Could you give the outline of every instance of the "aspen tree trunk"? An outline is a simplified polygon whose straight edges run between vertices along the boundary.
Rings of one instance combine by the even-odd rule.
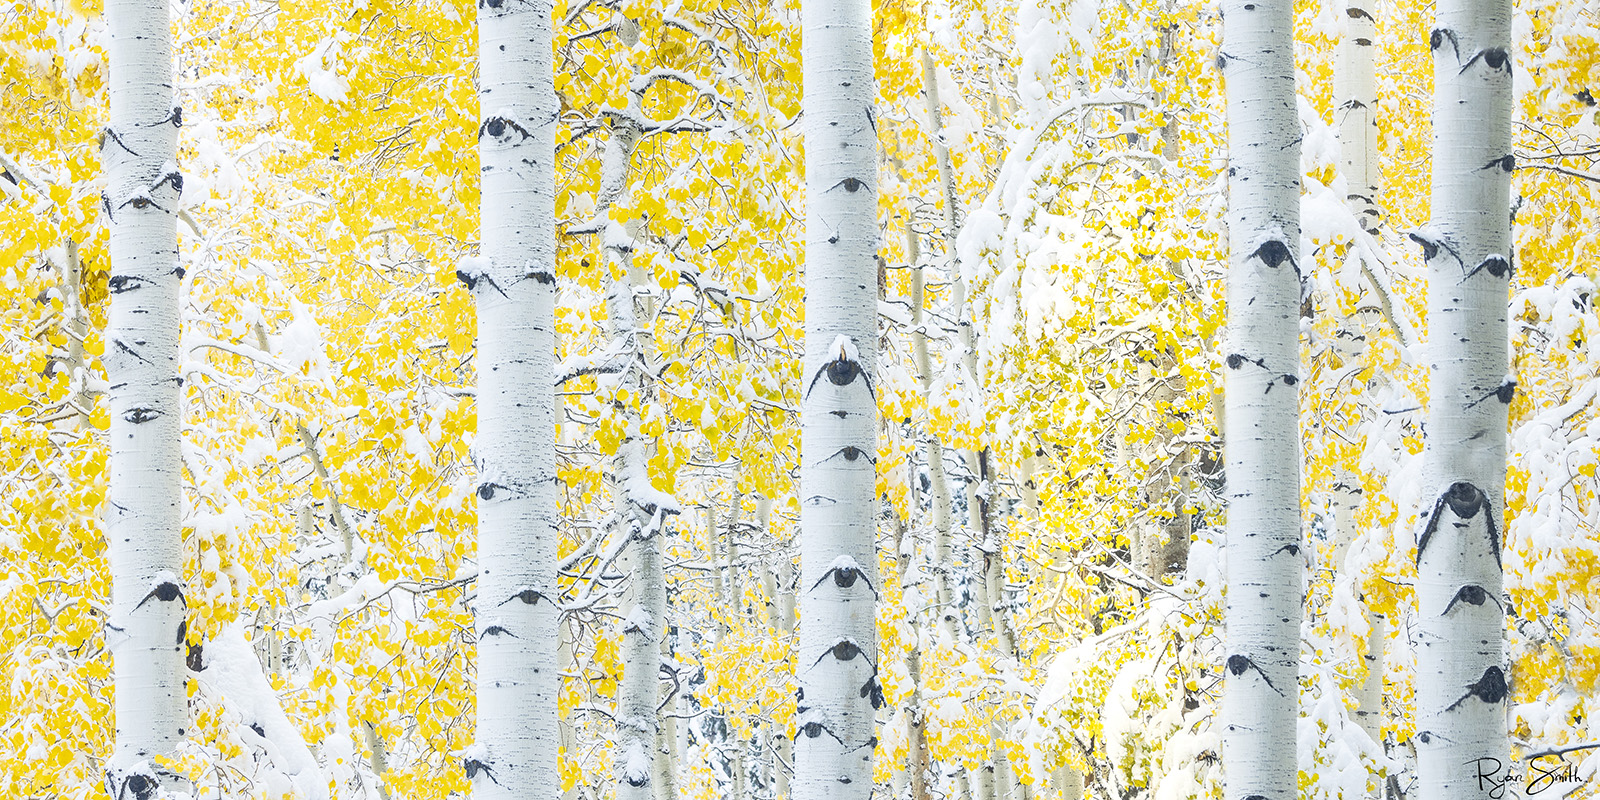
[[[1503,531],[1507,412],[1516,384],[1508,375],[1507,296],[1513,261],[1510,212],[1512,84],[1510,0],[1441,0],[1430,42],[1435,65],[1432,224],[1412,237],[1422,245],[1429,273],[1428,305],[1430,394],[1423,481],[1434,500],[1424,514],[1418,543],[1416,708],[1418,797],[1428,800],[1486,795],[1480,775],[1491,774],[1503,780],[1510,769],[1505,703],[1507,692],[1503,638],[1501,535]]]
[[[786,542],[778,541],[770,526],[771,499],[763,496],[757,502],[758,523],[768,539],[777,546],[778,554],[769,561],[763,575],[763,586],[768,599],[770,620],[776,638],[787,642],[793,632],[796,620],[793,562]],[[786,731],[774,730],[770,734],[775,798],[781,800],[790,796],[789,788],[793,767],[792,737]]]
[[[1336,65],[1335,78],[1342,166],[1347,188],[1347,198],[1356,210],[1363,228],[1369,231],[1377,230],[1381,216],[1377,203],[1381,188],[1381,169],[1378,161],[1375,70],[1374,65],[1376,30],[1373,0],[1346,0],[1346,32],[1340,44]]]
[[[875,537],[876,499],[877,231],[876,135],[871,6],[866,0],[804,0],[801,5],[807,202],[805,345],[802,374],[800,498],[801,562],[795,797],[801,800],[867,800],[873,791],[872,762],[875,741],[875,711],[884,698],[878,681],[875,607],[878,591]]]
[[[158,798],[189,791],[188,781],[155,763],[155,756],[172,756],[184,736],[187,714],[185,656],[186,602],[182,585],[180,434],[182,419],[180,364],[180,280],[176,225],[182,180],[175,161],[181,111],[174,101],[169,12],[165,0],[109,0],[105,7],[109,34],[110,124],[102,135],[100,151],[107,182],[102,206],[109,223],[111,256],[110,301],[105,359],[109,382],[109,483],[106,514],[108,553],[112,578],[112,612],[105,635],[114,663],[115,748],[106,766],[107,789],[112,798]]]
[[[576,636],[570,625],[564,622],[558,625],[558,654],[557,658],[560,680],[565,680],[565,676],[577,673],[577,663],[574,649]],[[576,730],[571,720],[561,719],[559,725],[560,748],[567,754],[568,758],[575,758],[577,745]],[[561,793],[562,800],[580,800],[579,782]]]
[[[1346,0],[1346,31],[1339,50],[1335,76],[1342,167],[1347,186],[1347,200],[1352,204],[1365,231],[1376,233],[1383,218],[1377,201],[1381,194],[1382,181],[1377,148],[1377,100],[1374,62],[1376,30],[1373,0]],[[1384,655],[1387,627],[1384,616],[1367,609],[1369,632],[1361,652],[1367,674],[1357,692],[1356,720],[1375,742],[1381,743]],[[1360,476],[1353,470],[1342,468],[1335,478],[1334,499],[1340,546],[1334,568],[1344,570],[1345,546],[1356,536],[1355,521],[1362,495]],[[1360,318],[1342,320],[1338,341],[1352,360],[1367,355],[1368,333]],[[1376,278],[1368,273],[1377,291]]]
[[[1229,207],[1228,344],[1225,395],[1227,482],[1226,672],[1222,710],[1226,799],[1293,800],[1297,795],[1296,733],[1302,576],[1297,390],[1299,367],[1299,130],[1296,107],[1292,4],[1285,0],[1223,0],[1224,42],[1220,58],[1225,76],[1230,149]]]
[[[479,571],[476,607],[477,649],[477,738],[464,763],[476,799],[558,796],[558,616],[555,452],[554,335],[555,274],[554,145],[558,106],[552,75],[552,9],[548,0],[486,0],[479,4],[479,53],[482,258],[464,263],[459,275],[474,293],[478,311],[478,432],[476,447],[482,483],[479,488]]]
[[[642,434],[640,414],[632,405],[623,411],[628,436],[615,457],[613,475],[617,518],[631,539],[629,589],[633,603],[623,623],[623,682],[618,699],[618,800],[666,800],[674,791],[671,780],[672,759],[664,757],[659,715],[661,662],[664,654],[666,611],[665,576],[659,548],[667,514],[677,510],[669,498],[652,487],[647,464],[655,448],[655,439]],[[649,408],[655,400],[654,302],[645,277],[633,258],[634,240],[630,226],[611,218],[609,207],[630,191],[631,158],[641,133],[632,122],[616,123],[606,147],[603,172],[602,237],[609,273],[614,274],[607,300],[612,335],[630,355],[623,380],[640,408]],[[637,108],[638,95],[632,97],[632,107]]]
[[[939,629],[954,644],[957,633],[957,616],[950,584],[951,571],[953,564],[951,550],[951,494],[944,462],[944,447],[935,434],[927,432],[924,449],[929,472],[933,533],[932,571],[934,578],[934,604],[939,621]],[[925,271],[919,259],[919,240],[908,225],[908,241],[912,266],[911,312],[913,330],[911,340],[914,364],[922,393],[926,398],[931,392],[932,372],[925,328],[927,323],[925,309]]]

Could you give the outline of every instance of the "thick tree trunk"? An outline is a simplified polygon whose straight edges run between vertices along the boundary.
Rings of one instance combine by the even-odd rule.
[[[800,500],[801,565],[795,796],[801,800],[864,800],[872,795],[876,708],[883,702],[877,674],[875,607],[878,591],[875,537],[876,499],[877,179],[871,4],[861,0],[802,0],[807,207],[805,350],[802,373]]]
[[[558,108],[552,74],[552,20],[549,0],[504,0],[479,4],[479,53],[482,258],[464,261],[460,276],[474,293],[478,310],[478,434],[475,445],[480,466],[477,622],[477,740],[464,763],[476,799],[559,795],[557,694],[560,684],[554,644],[558,641],[554,369],[555,238],[554,233],[554,144]]]
[[[1511,768],[1506,726],[1501,547],[1508,407],[1516,386],[1508,376],[1507,295],[1512,266],[1510,211],[1512,84],[1510,0],[1441,0],[1430,44],[1435,64],[1434,145],[1431,226],[1413,235],[1423,248],[1429,274],[1428,304],[1430,393],[1423,480],[1432,506],[1424,511],[1418,543],[1417,709],[1418,785],[1421,800],[1441,800],[1483,792],[1480,775],[1492,773],[1503,779]]]
[[[180,280],[176,224],[182,181],[175,160],[181,114],[174,101],[170,25],[166,0],[108,0],[110,124],[102,136],[100,151],[107,181],[102,209],[110,225],[111,293],[105,361],[109,382],[109,483],[106,514],[108,554],[112,578],[112,612],[105,639],[113,656],[116,745],[106,767],[107,789],[112,798],[154,798],[188,791],[188,782],[154,762],[156,756],[173,756],[186,728],[185,602],[182,578],[180,435],[182,420],[179,338]]]
[[[1225,796],[1229,800],[1291,800],[1298,795],[1296,751],[1299,640],[1303,565],[1299,487],[1300,456],[1296,401],[1299,366],[1299,132],[1294,82],[1293,8],[1287,0],[1224,0],[1224,43],[1220,57],[1225,75],[1230,149],[1228,225],[1231,255],[1227,292],[1229,334],[1225,395],[1227,482],[1226,680],[1222,705]]]

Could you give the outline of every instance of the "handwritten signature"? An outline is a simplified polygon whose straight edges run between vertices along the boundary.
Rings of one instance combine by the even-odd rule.
[[[1514,785],[1525,780],[1525,795],[1535,796],[1559,785],[1581,783],[1582,779],[1576,774],[1576,765],[1563,760],[1554,764],[1541,764],[1539,760],[1554,757],[1560,759],[1567,753],[1600,747],[1599,743],[1540,753],[1528,757],[1526,762],[1527,772],[1520,773],[1513,769],[1507,769],[1500,759],[1492,757],[1483,757],[1467,763],[1477,768],[1478,787],[1492,800],[1500,800],[1504,795],[1507,784]]]

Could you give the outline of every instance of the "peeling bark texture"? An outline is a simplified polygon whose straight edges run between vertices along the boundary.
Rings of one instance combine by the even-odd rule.
[[[114,750],[106,765],[107,791],[112,798],[162,798],[190,791],[187,781],[155,763],[156,756],[171,757],[183,739],[187,715],[184,624],[187,609],[182,580],[180,429],[182,419],[179,335],[180,281],[176,218],[183,180],[176,164],[177,129],[169,13],[166,0],[108,0],[110,123],[101,139],[100,154],[105,172],[105,216],[110,228],[111,294],[104,359],[109,381],[109,483],[106,513],[108,556],[112,579],[112,607],[105,638],[112,655],[116,729]]]
[[[1299,128],[1296,108],[1292,4],[1285,0],[1223,0],[1224,42],[1219,59],[1225,78],[1230,151],[1228,219],[1230,250],[1225,408],[1227,483],[1226,670],[1222,708],[1225,797],[1229,800],[1293,800],[1297,795],[1296,733],[1302,574],[1297,391],[1299,367]]]
[[[506,0],[479,3],[479,57],[482,258],[463,264],[463,278],[478,301],[478,369],[479,571],[476,606],[478,736],[464,763],[477,800],[559,795],[557,694],[560,683],[554,643],[559,641],[556,579],[554,333],[554,140],[558,107],[552,76],[552,9],[549,0]]]
[[[865,800],[871,796],[876,709],[883,701],[878,680],[875,611],[879,582],[876,567],[875,524],[878,508],[875,490],[877,323],[877,161],[871,6],[866,0],[802,0],[802,22],[807,211],[805,342],[802,376],[800,498],[801,560],[797,722],[793,795],[798,800]]]
[[[1416,647],[1417,793],[1420,800],[1487,796],[1478,775],[1511,769],[1506,723],[1506,662],[1504,650],[1501,549],[1508,407],[1516,387],[1509,375],[1507,307],[1512,251],[1510,212],[1512,85],[1510,0],[1441,0],[1430,42],[1435,65],[1434,141],[1431,225],[1412,235],[1423,247],[1429,275],[1428,303],[1430,396],[1424,457],[1424,486],[1434,494],[1419,531]]]

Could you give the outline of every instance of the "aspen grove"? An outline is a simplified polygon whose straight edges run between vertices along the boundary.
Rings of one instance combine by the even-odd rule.
[[[1600,4],[1593,0],[304,0],[0,0],[0,795],[6,798],[400,800],[1454,800],[1600,796],[1600,311]]]

